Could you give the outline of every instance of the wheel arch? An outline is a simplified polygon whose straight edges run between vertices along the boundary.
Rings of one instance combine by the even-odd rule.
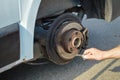
[[[19,24],[20,28],[20,60],[24,61],[32,59],[34,57],[33,54],[33,48],[34,34],[35,23],[37,15],[38,10],[41,2],[41,0],[21,0],[20,3],[20,12],[21,10],[20,14],[21,12],[20,17],[21,19]]]

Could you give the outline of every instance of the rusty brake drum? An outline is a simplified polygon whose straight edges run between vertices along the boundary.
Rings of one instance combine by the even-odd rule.
[[[80,21],[78,17],[72,14],[68,13],[67,13],[65,14],[64,14],[60,16],[56,19],[55,20],[51,25],[51,26],[47,34],[48,34],[47,38],[46,47],[47,53],[49,60],[50,60],[55,63],[58,64],[63,64],[67,63],[73,59],[76,55],[80,53],[81,49],[86,46],[87,42],[87,29],[83,27],[80,23]]]

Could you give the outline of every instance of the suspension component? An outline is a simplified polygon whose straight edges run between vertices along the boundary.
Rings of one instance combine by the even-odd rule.
[[[42,45],[41,49],[48,59],[57,64],[63,64],[67,63],[73,59],[76,55],[80,53],[80,52],[83,48],[84,47],[86,46],[87,40],[87,29],[83,27],[80,23],[80,21],[78,17],[72,14],[68,13],[64,14],[58,17],[54,21],[51,25],[49,29],[47,30],[44,29],[40,27],[36,27],[35,30],[35,39],[38,39],[39,40],[39,44]]]

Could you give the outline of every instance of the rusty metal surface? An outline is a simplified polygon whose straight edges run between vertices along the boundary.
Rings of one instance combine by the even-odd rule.
[[[56,47],[56,50],[60,57],[65,60],[70,60],[74,58],[79,52],[80,48],[81,48],[80,45],[82,46],[81,43],[82,43],[82,39],[83,37],[81,32],[79,31],[82,30],[81,24],[80,26],[79,24],[75,22],[71,22],[69,23],[68,23],[64,26],[59,29],[58,32],[57,34],[56,32],[56,36],[55,40],[56,44],[55,43]],[[74,45],[76,39],[80,39],[77,41],[81,42],[76,44],[77,45],[78,45],[77,49],[75,45],[75,44]],[[77,36],[76,34],[77,32]]]
[[[61,36],[63,37],[62,44],[64,48],[65,48],[67,52],[72,52],[75,48],[79,48],[81,44],[81,40],[82,36],[81,32],[76,30],[70,29],[72,30],[67,31],[66,33]]]
[[[72,14],[67,13],[65,14],[64,14],[58,17],[52,24],[52,26],[51,26],[48,34],[47,43],[46,47],[48,56],[51,61],[57,64],[63,64],[68,63],[72,59],[74,58],[76,54],[80,53],[80,49],[76,50],[78,49],[74,50],[74,52],[72,54],[68,53],[66,53],[66,52],[62,46],[60,50],[60,47],[59,42],[61,38],[59,38],[58,34],[62,34],[60,33],[64,34],[65,32],[70,30],[71,29],[75,29],[76,31],[79,30],[79,31],[82,30],[80,31],[84,30],[84,29],[80,23],[80,21],[78,17]],[[77,24],[78,22],[79,26],[77,25],[78,26],[73,26],[72,24],[72,27],[70,23],[69,26],[63,26],[64,24],[68,24],[70,22],[75,22]],[[61,35],[61,37],[63,36],[65,35]],[[65,52],[62,52],[63,51]]]
[[[41,51],[44,55],[44,57],[45,57],[51,61],[57,64],[64,64],[69,62],[75,57],[76,57],[77,54],[79,54],[85,44],[86,44],[87,40],[87,29],[83,27],[80,23],[81,23],[79,18],[76,16],[70,13],[66,13],[62,15],[57,17],[52,23],[48,29],[47,27],[47,30],[43,28],[38,26],[37,28],[36,26],[35,33],[35,38],[38,39],[40,46]]]

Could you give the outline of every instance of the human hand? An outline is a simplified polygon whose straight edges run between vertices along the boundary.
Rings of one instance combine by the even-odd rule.
[[[103,60],[104,59],[103,56],[105,51],[100,50],[95,48],[92,48],[85,50],[83,54],[83,58],[85,59],[96,60]]]

